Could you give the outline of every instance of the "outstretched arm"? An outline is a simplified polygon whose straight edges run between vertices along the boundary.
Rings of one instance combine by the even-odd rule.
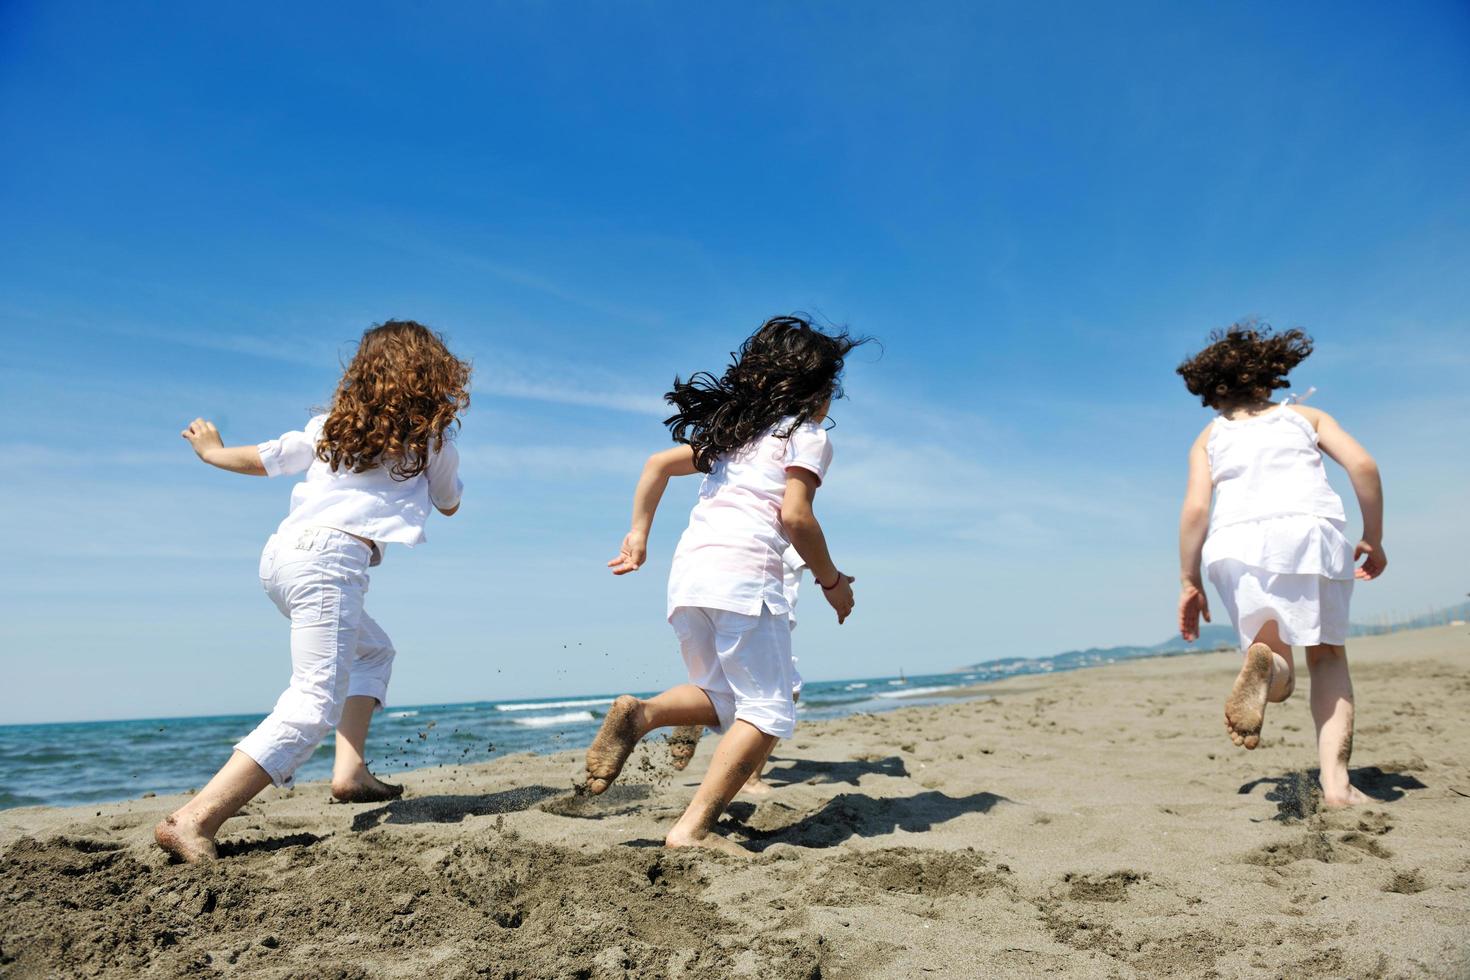
[[[1180,636],[1188,642],[1199,637],[1199,620],[1211,621],[1201,573],[1201,556],[1208,529],[1212,491],[1212,479],[1207,448],[1210,427],[1206,426],[1190,448],[1188,480],[1180,518],[1179,534],[1181,590],[1178,609]]]
[[[671,477],[695,474],[693,447],[682,445],[653,455],[646,462],[635,491],[630,530],[624,539],[618,556],[607,563],[615,575],[623,575],[637,570],[646,560],[647,539],[659,503]]]
[[[1386,569],[1387,559],[1382,545],[1383,527],[1383,492],[1380,474],[1374,458],[1328,414],[1319,410],[1312,410],[1310,417],[1317,430],[1319,447],[1347,471],[1358,501],[1363,521],[1363,535],[1355,549],[1355,560],[1360,558],[1364,561],[1355,574],[1358,579],[1370,580],[1379,576]]]
[[[232,472],[255,476],[268,476],[267,471],[262,462],[258,448],[254,445],[231,447],[224,446],[217,428],[213,423],[198,417],[180,433],[191,445],[201,460],[211,465]]]
[[[854,600],[851,584],[856,579],[840,571],[831,558],[823,531],[813,511],[813,500],[819,483],[816,475],[807,469],[792,467],[786,470],[787,481],[781,508],[781,520],[789,540],[813,574],[825,597],[837,613],[839,624],[843,623],[853,610]]]

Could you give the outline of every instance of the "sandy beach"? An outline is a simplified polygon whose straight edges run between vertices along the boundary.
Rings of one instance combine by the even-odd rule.
[[[150,826],[179,802],[165,796],[79,809],[29,808],[1,812],[0,974],[9,977],[826,977],[1129,976],[1450,977],[1470,975],[1470,660],[1470,630],[1449,627],[1357,640],[1350,646],[1359,703],[1354,781],[1383,802],[1354,811],[1321,812],[1311,771],[1316,761],[1304,664],[1294,699],[1270,712],[1261,750],[1234,749],[1221,724],[1221,702],[1239,662],[1232,653],[1160,658],[984,686],[973,700],[806,725],[776,752],[773,795],[736,802],[721,829],[756,852],[749,863],[709,853],[666,852],[656,844],[690,797],[713,747],[708,737],[688,771],[672,772],[662,740],[647,740],[618,785],[601,799],[571,795],[580,755],[527,756],[409,773],[407,798],[385,805],[329,805],[322,783],[269,792],[224,828],[224,859],[205,867],[173,866],[151,845]]]

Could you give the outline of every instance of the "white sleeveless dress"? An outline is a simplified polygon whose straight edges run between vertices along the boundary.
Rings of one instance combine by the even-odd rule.
[[[1353,545],[1344,534],[1345,514],[1342,501],[1328,483],[1315,429],[1306,417],[1286,405],[1241,421],[1217,417],[1212,426],[1207,445],[1215,494],[1209,533],[1201,556],[1205,573],[1216,589],[1238,633],[1242,649],[1248,646],[1266,623],[1276,620],[1283,641],[1294,646],[1346,643],[1354,569]]]

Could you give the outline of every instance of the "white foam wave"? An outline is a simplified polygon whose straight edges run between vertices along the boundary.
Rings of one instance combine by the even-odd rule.
[[[546,702],[532,702],[499,704],[495,705],[495,710],[508,712],[550,709],[554,708],[585,707],[611,704],[616,699],[612,698],[597,698]]]
[[[888,699],[908,698],[958,689],[959,685],[943,685],[937,686],[913,688],[901,691],[883,692],[878,693],[876,697]]]
[[[596,721],[596,716],[590,711],[575,711],[556,715],[540,716],[513,719],[514,724],[530,727],[546,727],[584,723]]]
[[[844,686],[844,690],[853,690],[864,689],[870,686],[865,682],[858,683],[850,683]]]
[[[409,710],[405,711],[392,711],[387,713],[387,718],[409,718],[417,716],[420,713],[416,710]]]

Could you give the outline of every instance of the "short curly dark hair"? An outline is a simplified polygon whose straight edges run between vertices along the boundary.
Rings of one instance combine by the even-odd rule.
[[[1180,364],[1176,370],[1192,394],[1199,396],[1204,405],[1218,409],[1246,403],[1269,400],[1272,390],[1288,387],[1287,374],[1313,352],[1313,341],[1302,330],[1294,328],[1277,333],[1267,324],[1254,320],[1244,320],[1224,329],[1211,332],[1209,346]]]

